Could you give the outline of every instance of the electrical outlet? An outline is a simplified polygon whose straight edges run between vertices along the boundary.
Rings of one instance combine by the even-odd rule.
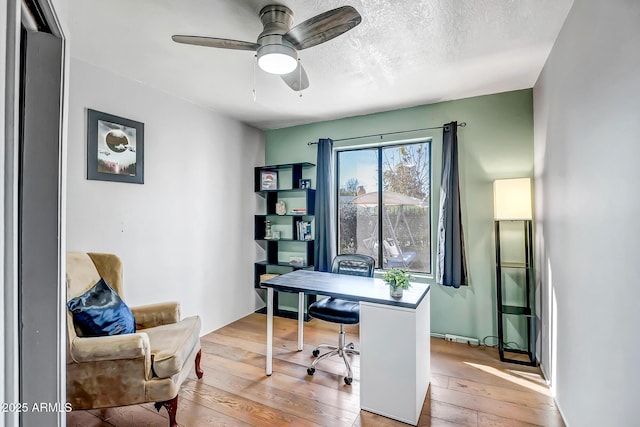
[[[445,340],[450,342],[465,343],[470,345],[477,346],[479,345],[479,340],[474,338],[461,336],[450,334],[445,334],[444,338]]]

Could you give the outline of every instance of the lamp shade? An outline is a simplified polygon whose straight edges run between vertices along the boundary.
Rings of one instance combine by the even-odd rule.
[[[494,188],[494,218],[497,220],[528,220],[532,219],[531,186],[531,182],[530,178],[520,178],[516,179],[502,179],[494,181],[493,190]]]
[[[280,44],[275,44],[273,45],[267,45],[260,47],[257,54],[258,58],[258,64],[262,70],[269,73],[281,75],[291,73],[296,69],[298,64],[297,60],[296,51],[292,48],[288,46]]]

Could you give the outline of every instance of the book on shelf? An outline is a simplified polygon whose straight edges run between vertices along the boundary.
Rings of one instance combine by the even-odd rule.
[[[306,215],[307,213],[307,209],[305,208],[292,208],[292,213],[295,215]]]
[[[297,235],[297,239],[300,240],[312,240],[311,225],[310,221],[305,221],[301,220],[296,222]]]

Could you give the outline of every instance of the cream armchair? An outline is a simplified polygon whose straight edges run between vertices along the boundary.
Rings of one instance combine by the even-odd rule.
[[[101,408],[153,402],[158,412],[163,405],[168,409],[171,427],[176,427],[179,388],[195,365],[195,373],[199,379],[203,374],[200,365],[201,350],[199,336],[201,324],[198,315],[180,320],[179,306],[176,302],[157,304],[130,308],[135,318],[136,332],[131,334],[97,337],[82,337],[79,329],[75,327],[72,315],[67,310],[67,401],[72,404],[73,409]],[[122,297],[122,263],[116,255],[107,254],[71,252],[67,254],[66,269],[67,301],[84,293],[102,278]]]

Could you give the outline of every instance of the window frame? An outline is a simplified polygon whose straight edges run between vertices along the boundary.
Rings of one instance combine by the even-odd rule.
[[[430,272],[419,271],[411,271],[411,275],[428,279],[433,277],[434,262],[433,245],[433,185],[433,156],[434,140],[432,136],[424,137],[373,143],[350,145],[346,145],[333,148],[333,163],[335,166],[333,171],[335,188],[333,192],[333,197],[335,225],[335,235],[334,240],[336,251],[339,251],[340,243],[339,235],[340,231],[339,227],[340,223],[339,210],[339,193],[340,189],[339,176],[339,152],[358,151],[369,149],[378,149],[378,206],[382,206],[382,150],[386,148],[390,148],[416,144],[428,144],[429,148],[429,157],[428,161],[429,173],[429,202],[428,206],[429,214],[429,233],[428,237],[429,245],[429,256]],[[376,267],[374,271],[379,272],[383,272],[389,270],[382,267],[383,251],[383,245],[379,244],[376,263],[381,267]],[[383,218],[379,208],[378,221],[378,242],[382,241],[383,225]]]

